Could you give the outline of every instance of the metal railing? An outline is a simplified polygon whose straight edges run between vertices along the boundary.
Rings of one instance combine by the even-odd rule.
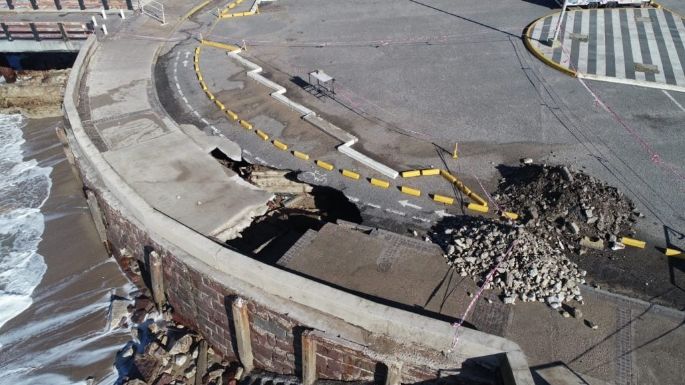
[[[164,5],[158,1],[152,0],[138,0],[138,7],[141,13],[159,21],[164,25],[166,23],[165,18]]]

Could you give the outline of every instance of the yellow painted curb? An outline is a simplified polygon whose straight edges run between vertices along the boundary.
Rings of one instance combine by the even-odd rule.
[[[620,241],[622,243],[627,246],[630,246],[638,248],[645,248],[646,244],[646,242],[626,237],[622,237]]]
[[[232,3],[228,4],[227,8],[230,9],[232,9],[236,7],[238,5],[235,3]]]
[[[203,77],[200,72],[197,72],[197,77],[199,81],[204,81],[203,78]]]
[[[683,254],[684,253],[680,250],[668,248],[665,248],[664,250],[664,254],[667,256],[678,256]]]
[[[205,90],[205,92],[207,96],[210,100],[215,100],[214,94],[209,91],[210,90]]]
[[[466,207],[470,210],[479,212],[483,213],[487,213],[489,210],[490,209],[486,206],[472,203],[468,203],[470,204]]]
[[[360,174],[357,173],[349,170],[343,169],[341,169],[341,172],[343,176],[356,180],[357,180],[360,178]]]
[[[511,212],[506,212],[505,210],[502,215],[507,218],[513,220],[517,220],[519,217],[519,215],[515,213]]]
[[[292,151],[293,155],[298,158],[304,160],[309,160],[309,155],[305,153],[297,151]]]
[[[195,63],[195,69],[196,73],[200,74],[200,69],[198,63]]]
[[[194,63],[197,63],[195,64],[199,63],[199,56],[196,54],[194,57]]]
[[[224,111],[227,116],[234,121],[238,120],[238,115],[232,111],[230,110],[226,110]]]
[[[279,149],[283,151],[285,151],[288,149],[288,145],[278,140],[274,140],[273,143],[274,146]]]
[[[320,160],[316,160],[316,164],[320,167],[326,170],[330,171],[334,169],[334,168],[333,164]]]
[[[208,90],[208,89],[205,83],[203,82],[200,83],[200,84],[203,91],[207,92]]]
[[[189,18],[192,16],[201,9],[211,2],[211,0],[207,0],[199,4],[186,13],[182,18],[184,20]]]
[[[531,35],[533,27],[537,22],[551,15],[546,15],[534,21],[525,28],[524,32],[524,36],[523,40],[525,45],[531,53],[544,63],[549,66],[561,72],[573,77],[576,77],[576,71],[571,70],[562,66],[555,62],[547,58],[543,53],[533,46],[530,40],[532,39]],[[557,12],[550,14],[552,15],[558,13]]]
[[[418,189],[406,186],[400,186],[400,191],[403,193],[414,196],[419,196],[421,195],[421,191]]]
[[[224,104],[217,99],[216,101],[215,99],[215,103],[222,111],[226,109],[225,108]]]
[[[455,183],[457,180],[457,178],[449,172],[445,170],[440,170],[440,175],[449,182],[451,183]]]
[[[384,188],[388,188],[390,184],[388,181],[377,179],[375,178],[371,178],[370,181],[371,184],[377,187]]]
[[[234,45],[223,43],[205,40],[202,40],[202,44],[204,45],[213,47],[227,50],[228,51],[233,51],[240,50],[240,48]]]
[[[240,125],[244,128],[250,130],[253,128],[252,124],[244,120],[240,120]]]
[[[430,176],[439,175],[441,170],[439,169],[423,169],[425,170],[421,170],[421,175],[424,176]]]
[[[255,132],[257,136],[259,136],[262,140],[267,141],[269,138],[268,134],[267,134],[261,130],[257,129]]]
[[[452,205],[454,202],[454,198],[449,197],[437,194],[433,194],[433,197],[432,197],[434,201],[448,205]]]
[[[405,171],[401,173],[401,175],[403,178],[407,178],[416,177],[421,175],[421,171],[419,170],[412,170],[408,171]]]

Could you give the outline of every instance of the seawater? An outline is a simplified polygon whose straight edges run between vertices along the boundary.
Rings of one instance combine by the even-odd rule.
[[[39,166],[36,160],[24,160],[22,147],[25,142],[22,131],[25,121],[21,115],[0,115],[0,328],[7,322],[28,308],[32,302],[31,295],[40,282],[47,269],[44,259],[37,251],[44,229],[44,217],[40,210],[49,196],[52,184],[50,177],[52,167]]]

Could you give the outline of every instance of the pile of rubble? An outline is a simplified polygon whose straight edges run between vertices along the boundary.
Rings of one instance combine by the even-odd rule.
[[[632,202],[619,191],[583,173],[575,172],[564,166],[535,165],[526,163],[504,176],[494,197],[501,208],[522,213],[521,220],[514,222],[503,222],[482,218],[465,217],[446,220],[433,230],[431,239],[442,246],[449,264],[462,276],[470,276],[483,284],[485,289],[500,289],[504,303],[514,304],[516,300],[545,302],[554,309],[560,309],[563,304],[571,301],[584,302],[578,285],[585,284],[586,273],[568,258],[573,253],[584,254],[591,248],[598,254],[606,249],[619,250],[625,247],[620,242],[621,237],[634,235],[634,224],[641,215],[636,211]],[[486,277],[495,269],[490,281],[485,282]]]
[[[635,211],[635,205],[617,189],[581,172],[574,172],[565,166],[550,166],[529,164],[515,169],[501,180],[497,193],[493,196],[499,205],[522,214],[521,222],[532,232],[557,244],[563,249],[570,249],[580,254],[586,252],[587,248],[603,250],[607,247],[617,251],[624,247],[619,242],[621,236],[631,236],[635,234],[634,225],[641,214]]]
[[[140,294],[128,308],[128,315],[122,318],[116,327],[127,327],[130,322],[133,339],[117,354],[117,367],[122,375],[121,382],[126,385],[198,385],[234,385],[239,381],[242,374],[242,368],[236,364],[230,364],[213,351],[202,337],[180,324],[172,320],[172,308],[164,307],[161,314],[157,312],[150,298],[144,294]]]
[[[441,223],[431,235],[433,241],[442,246],[449,265],[453,266],[461,276],[469,276],[481,281],[485,289],[501,289],[504,303],[514,304],[516,300],[545,302],[555,309],[560,308],[563,302],[576,301],[583,301],[578,285],[585,282],[585,273],[569,260],[559,248],[553,246],[545,240],[531,233],[522,226],[497,222],[484,218],[462,217],[450,219]],[[489,282],[482,282],[495,267],[494,274]]]

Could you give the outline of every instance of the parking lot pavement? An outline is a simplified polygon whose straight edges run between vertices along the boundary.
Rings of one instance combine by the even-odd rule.
[[[685,91],[685,21],[679,15],[665,9],[622,8],[624,9],[595,9],[568,11],[563,18],[559,32],[559,44],[552,44],[559,20],[559,13],[550,15],[540,19],[532,25],[527,36],[528,41],[534,51],[544,60],[562,70],[570,72],[577,76],[602,81],[617,82],[678,91]]]

